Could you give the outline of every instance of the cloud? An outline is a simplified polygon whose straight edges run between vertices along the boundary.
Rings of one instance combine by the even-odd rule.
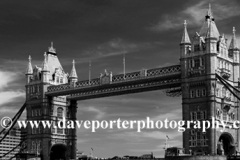
[[[82,112],[86,112],[86,114],[90,114],[93,113],[94,113],[94,118],[92,119],[101,119],[105,116],[105,112],[104,112],[101,110],[93,106],[81,106],[80,105],[79,110],[81,113],[81,114],[85,114],[85,113]]]
[[[17,98],[23,98],[25,96],[25,92],[24,91],[20,91],[21,90],[17,91],[8,91],[0,92],[1,101],[0,102],[0,106],[2,106],[2,105],[7,103],[11,103],[15,101],[16,101]]]
[[[187,23],[191,26],[197,26],[202,25],[206,14],[207,13],[209,1],[205,0],[206,1],[200,1],[199,3],[191,5],[184,10],[183,10],[178,13],[170,14],[166,14],[162,16],[160,21],[156,24],[151,25],[148,29],[153,30],[151,31],[156,31],[160,32],[168,30],[177,29],[181,27],[183,27],[183,21],[187,19]],[[218,21],[219,21],[235,16],[240,15],[239,8],[240,10],[240,6],[238,5],[233,1],[230,3],[225,3],[225,1],[215,0],[214,0],[210,3],[212,3],[212,10],[214,18]],[[216,3],[213,2],[218,2]]]
[[[129,42],[120,38],[115,38],[103,43],[96,46],[91,49],[87,50],[84,51],[85,55],[89,55],[93,56],[93,58],[105,57],[119,55],[137,51],[151,47],[152,47],[150,43],[145,42],[139,43]]]
[[[13,102],[18,100],[19,98],[23,98],[25,96],[25,92],[21,90],[11,89],[9,89],[18,83],[19,82],[15,82],[19,79],[21,73],[19,72],[4,71],[0,70],[0,75],[1,79],[0,84],[0,98],[1,96],[0,106],[7,103],[13,103]]]
[[[3,89],[8,87],[10,83],[11,83],[17,79],[18,79],[18,77],[20,73],[18,72],[2,71],[0,69],[0,75],[1,79],[0,84],[0,91],[3,90]]]

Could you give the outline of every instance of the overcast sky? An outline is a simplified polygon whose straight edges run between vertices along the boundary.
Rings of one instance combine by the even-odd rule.
[[[204,1],[190,0],[112,0],[49,0],[42,1],[34,0],[1,0],[0,5],[0,110],[0,117],[7,115],[12,117],[25,101],[25,72],[28,60],[28,55],[32,56],[33,66],[42,64],[43,55],[52,41],[57,51],[58,56],[65,72],[70,72],[73,58],[76,62],[76,69],[80,81],[88,78],[88,62],[92,60],[92,77],[96,77],[106,69],[114,74],[122,73],[122,56],[126,53],[126,71],[130,72],[170,65],[179,63],[179,45],[183,30],[183,21],[187,20],[190,37],[199,32],[208,8],[208,4],[212,3],[212,10],[220,34],[224,33],[230,42],[233,26],[236,27],[238,37],[240,30],[240,2],[236,0],[208,0]],[[174,98],[166,97],[162,90],[137,94],[82,101],[78,101],[78,120],[113,120],[119,118],[129,120],[143,120],[147,117],[157,120],[172,119],[180,120],[182,118],[181,111],[181,97]],[[153,152],[156,157],[163,157],[163,150],[166,134],[170,138],[169,142],[170,146],[182,146],[182,134],[175,130],[170,129],[152,130],[146,130],[137,134],[136,129],[130,130],[119,130],[115,129],[97,130],[95,134],[85,129],[78,129],[78,150],[89,154],[91,146],[94,150],[94,156],[101,157],[108,157],[130,155],[140,155]]]

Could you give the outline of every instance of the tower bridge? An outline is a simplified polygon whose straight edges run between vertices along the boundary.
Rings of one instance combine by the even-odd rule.
[[[227,126],[224,132],[221,132],[222,127],[209,129],[204,133],[197,129],[191,128],[186,130],[183,134],[183,146],[186,154],[201,155],[232,155],[237,149],[239,152],[239,130],[230,127],[235,120],[239,120],[239,102],[233,91],[229,91],[229,87],[220,82],[226,82],[235,88],[239,88],[240,61],[239,56],[239,48],[236,36],[236,31],[234,27],[230,44],[228,47],[226,36],[219,34],[210,6],[209,7],[202,28],[191,38],[189,37],[186,20],[184,23],[182,38],[180,42],[180,65],[142,70],[131,73],[115,75],[106,71],[97,78],[78,82],[78,78],[74,61],[70,75],[66,74],[57,56],[56,50],[51,46],[45,54],[43,63],[41,67],[35,66],[33,69],[30,56],[26,74],[26,100],[27,120],[49,120],[57,122],[64,117],[68,120],[77,120],[77,101],[89,99],[155,90],[166,90],[167,95],[182,95],[182,120],[209,120],[213,117],[217,120],[227,122]],[[76,129],[65,129],[45,128],[33,129],[28,126],[27,131],[27,139],[25,152],[32,153],[39,149],[43,160],[66,159],[76,159]],[[216,74],[221,76],[224,80],[217,80]]]
[[[174,65],[172,66],[166,67],[140,71],[131,73],[117,75],[113,75],[106,72],[98,78],[91,80],[79,81],[75,83],[70,83],[66,84],[49,86],[45,94],[49,96],[66,96],[70,100],[80,100],[96,98],[110,96],[142,92],[155,90],[173,88],[181,88],[181,74],[180,65]]]

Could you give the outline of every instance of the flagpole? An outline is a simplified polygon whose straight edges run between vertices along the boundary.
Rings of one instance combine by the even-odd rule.
[[[125,54],[124,52],[123,59],[123,68],[124,80],[125,78]]]
[[[91,156],[93,160],[93,148],[91,148]]]
[[[165,149],[166,151],[167,149],[167,136],[166,136]]]
[[[91,61],[89,61],[89,86],[91,82]]]
[[[168,140],[169,138],[167,134],[166,137],[166,150],[169,146],[168,145]]]

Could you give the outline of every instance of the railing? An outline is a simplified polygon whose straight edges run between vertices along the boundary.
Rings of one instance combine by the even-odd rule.
[[[176,65],[167,67],[153,69],[147,70],[143,70],[136,72],[128,73],[124,75],[125,74],[116,75],[112,76],[112,79],[109,84],[113,84],[125,82],[138,80],[141,79],[151,78],[164,76],[168,75],[179,74],[181,73],[181,69],[180,65]],[[97,86],[101,85],[101,78],[96,78],[89,81],[89,80],[80,81],[76,82],[74,86],[68,83],[68,84],[57,85],[51,86],[48,87],[48,92],[55,92],[59,91],[68,90],[72,88],[84,88]]]

